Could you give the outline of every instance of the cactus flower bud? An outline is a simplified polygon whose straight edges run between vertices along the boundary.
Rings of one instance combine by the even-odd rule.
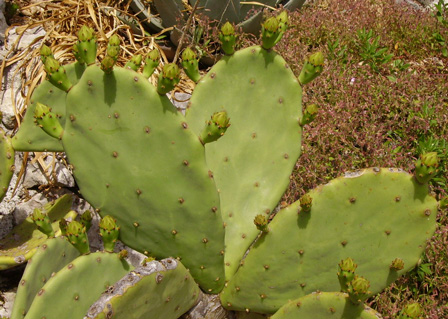
[[[108,44],[110,46],[120,46],[121,41],[118,35],[117,34],[113,34],[109,39]]]
[[[340,261],[339,266],[339,272],[337,273],[341,288],[341,291],[346,292],[348,291],[348,286],[350,282],[354,279],[355,275],[355,271],[357,267],[357,263],[356,265],[353,260],[349,257]]]
[[[156,49],[152,49],[154,50],[150,51],[145,60],[145,65],[143,69],[142,75],[147,78],[148,78],[152,75],[159,64],[160,56],[159,51]]]
[[[304,212],[309,212],[311,211],[312,203],[312,198],[309,194],[305,194],[299,199],[301,210]]]
[[[51,222],[47,214],[44,213],[40,210],[36,208],[33,212],[31,216],[31,218],[41,232],[45,234],[49,237],[54,237],[55,234],[51,224]]]
[[[212,115],[211,120],[207,122],[205,127],[200,137],[200,139],[203,145],[215,141],[225,134],[227,129],[230,125],[230,119],[227,115],[227,111],[220,111],[222,112],[217,112]]]
[[[107,56],[113,58],[115,60],[117,59],[120,51],[120,47],[118,46],[109,46],[106,52]]]
[[[60,66],[59,62],[54,58],[49,56],[47,56],[47,58],[45,60],[44,67],[46,72],[52,74],[52,73],[56,73],[59,70]]]
[[[116,221],[112,216],[108,215],[101,219],[99,226],[100,230],[100,236],[101,236],[103,240],[104,248],[106,251],[113,252],[115,247],[116,242],[119,236],[119,230],[120,228],[116,225]]]
[[[437,152],[430,152],[421,155],[419,160],[416,162],[415,173],[415,177],[418,182],[422,184],[428,183],[439,171],[438,166],[439,168],[439,160]]]
[[[189,78],[195,82],[197,82],[200,80],[200,76],[198,62],[196,53],[190,48],[187,48],[183,51],[182,56],[182,66],[184,69]]]
[[[116,60],[112,57],[108,55],[104,57],[104,58],[101,62],[101,70],[102,70],[107,74],[111,73],[116,62]]]
[[[227,21],[221,28],[221,31],[219,35],[219,41],[220,39],[222,45],[222,49],[226,55],[232,55],[235,51],[235,45],[236,41],[235,30],[233,26],[230,22]]]
[[[276,17],[279,22],[279,27],[283,33],[284,32],[287,30],[287,29],[289,25],[289,17],[287,11],[283,11]]]
[[[182,60],[190,62],[196,60],[197,58],[196,53],[189,47],[187,47],[182,53]]]
[[[263,232],[263,233],[267,233],[269,232],[268,225],[268,221],[266,217],[263,215],[259,214],[255,216],[254,223],[256,225],[257,229]]]
[[[269,17],[262,25],[262,47],[267,50],[272,48],[280,39],[283,32],[282,31],[279,27],[279,20],[275,17]]]
[[[324,57],[322,53],[322,52],[319,51],[314,53],[308,58],[309,62],[315,66],[320,66],[324,64]]]
[[[72,85],[67,76],[64,68],[60,65],[58,61],[51,56],[47,56],[45,59],[44,66],[47,76],[48,81],[58,88],[67,92],[72,86]]]
[[[79,41],[89,41],[93,39],[94,37],[94,33],[93,29],[85,25],[84,24],[78,32],[78,37]]]
[[[86,228],[86,232],[87,230],[88,232],[91,227],[92,223],[93,216],[92,218],[92,213],[88,210],[87,210],[80,216],[81,224]]]
[[[73,246],[79,250],[81,254],[86,254],[90,253],[90,251],[88,239],[86,229],[82,224],[76,221],[73,221],[68,224],[66,232],[66,235],[69,241]]]
[[[348,292],[350,300],[355,304],[358,304],[362,302],[367,298],[370,293],[369,289],[370,287],[370,282],[366,279],[362,277],[358,276],[355,276],[354,278],[349,284]]]
[[[397,258],[393,260],[391,264],[390,268],[394,270],[400,270],[404,269],[404,261],[402,259],[398,258]]]
[[[34,115],[35,121],[38,125],[40,127],[49,135],[55,138],[61,139],[64,131],[60,123],[58,118],[55,114],[51,112],[51,109],[47,106],[38,102],[37,101]]]
[[[158,86],[157,87],[157,91],[160,95],[164,95],[173,89],[177,84],[180,80],[180,70],[179,68],[176,64],[172,63],[168,63],[170,64],[165,64],[159,76]]]
[[[400,313],[400,317],[399,315],[398,319],[419,319],[422,314],[422,310],[420,304],[416,303],[411,303],[413,304],[408,304]]]
[[[323,72],[324,57],[321,52],[315,52],[308,58],[303,67],[299,76],[299,82],[303,85],[304,85],[310,82]]]
[[[304,112],[302,118],[299,123],[302,127],[303,126],[310,123],[314,120],[317,115],[318,111],[318,106],[315,104],[310,104],[308,105],[307,105]]]
[[[47,58],[47,57],[51,57],[54,58],[54,57],[51,50],[48,46],[44,45],[41,48],[40,52],[42,63],[43,61],[44,65]]]
[[[132,69],[132,70],[136,71],[140,68],[142,61],[142,57],[139,53],[138,55],[131,56],[133,57],[126,63],[125,67],[128,68]]]

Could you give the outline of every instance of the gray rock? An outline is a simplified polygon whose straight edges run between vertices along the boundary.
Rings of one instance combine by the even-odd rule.
[[[5,33],[8,26],[3,11],[4,13],[5,7],[5,2],[4,0],[0,0],[0,42],[4,42],[5,38]]]

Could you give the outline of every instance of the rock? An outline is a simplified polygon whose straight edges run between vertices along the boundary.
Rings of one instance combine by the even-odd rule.
[[[5,33],[8,26],[4,15],[5,7],[5,2],[4,0],[0,0],[0,44],[4,42],[5,40]]]

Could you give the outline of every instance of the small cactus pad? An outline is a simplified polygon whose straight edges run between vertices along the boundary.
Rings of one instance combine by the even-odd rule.
[[[71,245],[68,241],[60,237],[58,238],[53,238],[46,241],[39,247],[33,257],[29,261],[18,287],[17,293],[13,307],[11,317],[11,319],[23,319],[25,316],[34,298],[39,291],[50,278],[52,274],[57,272],[73,260],[79,256],[78,250]]]
[[[381,315],[372,309],[362,304],[354,305],[349,299],[347,293],[333,292],[313,292],[313,293],[297,299],[290,301],[279,309],[270,319],[290,319],[294,318],[309,319],[343,319],[347,318],[354,319],[382,319]]]
[[[11,138],[6,135],[3,130],[0,129],[0,202],[6,194],[12,177],[15,169],[14,163],[15,159],[15,152],[12,146]]]
[[[128,272],[132,270],[130,265],[116,254],[102,252],[98,252],[87,255],[80,256],[68,264],[48,280],[46,284],[40,289],[30,307],[24,319],[34,319],[39,318],[54,319],[67,318],[67,314],[70,314],[70,318],[82,318],[88,310],[92,303],[96,301],[105,290],[121,278]]]
[[[200,80],[193,93],[190,107],[187,111],[186,117],[193,131],[199,136],[212,113],[226,111],[231,121],[231,125],[220,139],[205,146],[207,163],[213,173],[216,184],[220,192],[222,214],[226,227],[226,250],[225,259],[227,280],[231,277],[237,269],[240,261],[247,249],[259,233],[253,222],[256,215],[263,214],[267,217],[277,204],[288,184],[290,174],[300,153],[301,129],[299,122],[302,115],[301,106],[302,89],[296,78],[282,57],[273,51],[267,51],[259,47],[251,47],[236,52],[230,56],[225,56]]]
[[[35,151],[39,152],[46,151],[64,151],[61,141],[50,136],[36,125],[34,115],[37,102],[44,104],[50,107],[57,116],[62,126],[64,126],[65,120],[65,99],[68,93],[57,88],[48,81],[43,81],[35,90],[32,95],[23,120],[18,131],[12,139],[12,144],[15,150],[20,151]],[[78,63],[74,63],[65,66],[66,73],[71,82],[75,84],[81,76],[86,67]]]
[[[137,268],[128,274],[115,284],[110,291],[105,292],[91,307],[87,314],[86,319],[98,319],[107,318],[113,314],[113,318],[118,319],[138,319],[142,318],[149,319],[153,318],[176,319],[191,308],[195,304],[200,292],[199,288],[189,273],[181,263],[173,258],[161,260],[161,262],[153,261],[143,266]]]
[[[47,240],[48,236],[38,230],[31,217],[28,217],[20,224],[13,228],[11,232],[7,236],[0,240],[0,270],[11,268],[21,264],[25,262],[31,258],[35,252],[37,248]],[[43,211],[49,216],[55,231],[59,228],[59,219],[69,212],[73,199],[71,195],[64,195],[55,201],[44,206]]]
[[[219,292],[224,284],[224,229],[219,207],[219,196],[214,182],[205,163],[204,149],[198,138],[190,129],[183,116],[171,103],[166,96],[161,96],[146,78],[132,70],[116,67],[107,75],[98,66],[90,66],[85,71],[82,78],[70,91],[67,97],[67,117],[72,119],[66,122],[63,143],[68,158],[74,169],[74,176],[85,199],[97,209],[102,216],[109,215],[115,218],[120,229],[120,238],[126,245],[159,258],[179,257],[195,279],[205,291]]]
[[[378,293],[401,275],[416,265],[426,245],[426,240],[432,236],[436,226],[437,201],[428,194],[428,187],[420,184],[409,174],[400,170],[374,168],[347,174],[309,192],[313,202],[310,212],[301,212],[299,201],[280,211],[269,225],[270,232],[264,235],[262,243],[255,243],[233,279],[228,284],[221,294],[221,301],[231,309],[242,310],[247,308],[254,312],[273,313],[289,300],[297,298],[318,290],[323,291],[339,291],[341,287],[338,279],[339,263],[349,257],[357,262],[356,275],[366,278],[370,281],[370,290],[372,294]],[[391,263],[396,257],[403,260],[404,266],[403,270],[390,269]]]

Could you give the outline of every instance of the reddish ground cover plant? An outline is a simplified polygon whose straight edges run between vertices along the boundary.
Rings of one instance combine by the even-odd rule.
[[[309,53],[319,50],[324,52],[327,58],[324,74],[305,88],[304,104],[315,103],[320,107],[316,120],[305,127],[302,153],[292,177],[290,186],[283,199],[290,204],[308,190],[348,171],[374,166],[399,167],[412,172],[415,160],[422,152],[437,151],[442,161],[442,170],[432,187],[437,197],[441,198],[447,194],[446,167],[448,155],[448,61],[435,34],[448,38],[448,28],[439,22],[430,12],[418,11],[405,4],[396,4],[394,0],[371,1],[348,1],[324,0],[315,2],[291,16],[291,28],[278,48],[298,74],[301,67],[300,63]],[[418,267],[379,295],[371,299],[369,304],[388,318],[393,318],[406,303],[413,300],[422,301],[427,318],[448,318],[448,259],[447,255],[448,231],[447,209],[439,211],[439,226],[436,233],[429,242],[421,263]]]

